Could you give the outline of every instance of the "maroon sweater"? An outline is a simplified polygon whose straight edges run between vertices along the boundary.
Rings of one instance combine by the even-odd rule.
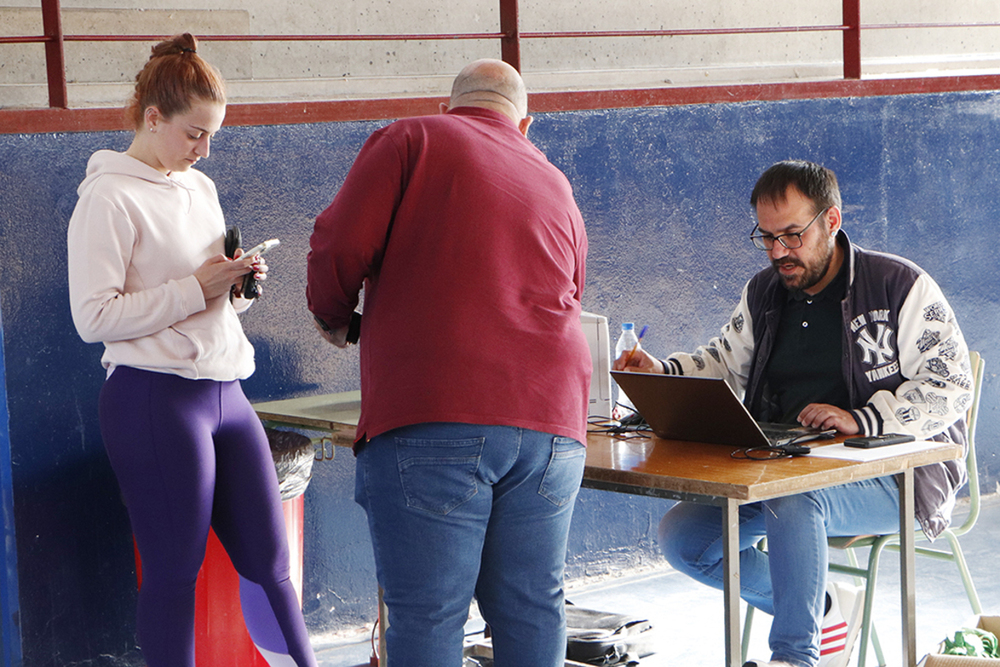
[[[478,107],[458,107],[443,115],[403,119],[375,132],[362,149],[333,203],[316,219],[308,261],[308,308],[334,329],[346,326],[365,286],[360,345],[362,408],[357,439],[373,437],[395,428],[416,423],[447,422],[516,426],[571,437],[584,443],[591,362],[579,319],[588,239],[567,178],[503,114]]]

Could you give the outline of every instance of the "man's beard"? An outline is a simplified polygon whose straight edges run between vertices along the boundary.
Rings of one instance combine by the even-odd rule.
[[[786,288],[792,292],[802,292],[816,285],[823,279],[830,267],[833,255],[833,248],[831,247],[829,253],[819,262],[808,268],[801,260],[786,257],[772,262],[772,267],[778,274]],[[805,272],[799,276],[785,276],[780,273],[778,266],[789,264],[804,268]]]

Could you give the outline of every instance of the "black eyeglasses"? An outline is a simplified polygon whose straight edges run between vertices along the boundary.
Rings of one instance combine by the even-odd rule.
[[[821,216],[829,209],[825,208],[818,213],[800,232],[782,234],[775,236],[768,234],[760,233],[756,233],[759,228],[759,224],[755,226],[750,236],[751,241],[758,249],[767,251],[773,249],[775,240],[787,249],[796,249],[802,247],[803,243],[802,238],[802,234]]]
[[[735,459],[766,460],[790,458],[809,454],[811,450],[810,446],[799,444],[791,443],[783,446],[761,446],[748,448],[738,449],[731,452],[731,457]]]

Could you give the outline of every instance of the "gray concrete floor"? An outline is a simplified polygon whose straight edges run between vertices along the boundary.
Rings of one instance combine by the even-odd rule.
[[[723,613],[721,593],[700,585],[664,565],[662,569],[595,584],[580,583],[569,587],[566,597],[580,606],[606,611],[644,616],[654,624],[656,653],[641,660],[641,667],[708,666],[715,667],[723,663]],[[955,565],[918,556],[916,575],[917,657],[933,650],[942,639],[970,622],[974,617]],[[1000,557],[996,545],[1000,543],[1000,495],[984,498],[979,522],[961,541],[985,614],[1000,614],[1000,579],[994,570]],[[873,613],[888,666],[898,666],[901,662],[899,567],[897,553],[885,552],[882,558]],[[320,667],[357,667],[369,665],[370,649],[367,638],[334,645],[316,646]],[[768,658],[767,637],[771,617],[757,613],[749,653],[751,657]],[[471,632],[482,628],[482,622],[472,619],[466,628]],[[870,647],[866,664],[876,665],[874,652]],[[956,512],[959,524],[965,511],[960,505]],[[857,665],[858,650],[856,646],[850,665]],[[831,558],[840,560],[843,556],[835,551]]]

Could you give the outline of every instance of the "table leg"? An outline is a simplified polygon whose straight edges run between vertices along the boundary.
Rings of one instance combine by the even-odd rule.
[[[726,663],[727,667],[740,667],[742,659],[741,651],[740,594],[739,535],[739,505],[734,499],[727,499],[722,507],[723,520],[722,535],[724,543],[723,561],[725,577],[723,590],[725,611],[725,643]]]
[[[900,503],[900,567],[901,589],[902,631],[902,664],[908,667],[916,667],[916,645],[915,636],[916,632],[915,611],[915,542],[914,523],[915,511],[913,481],[913,469],[909,468],[896,475],[899,489]]]
[[[388,617],[387,608],[384,601],[382,588],[378,585],[378,617],[379,629],[378,652],[379,667],[388,667],[388,658],[385,638],[388,625]]]

